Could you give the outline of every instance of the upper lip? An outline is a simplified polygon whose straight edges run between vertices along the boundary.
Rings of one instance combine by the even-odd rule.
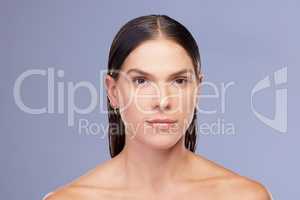
[[[156,118],[152,119],[146,121],[148,122],[153,123],[175,123],[176,121],[176,120],[169,118]]]

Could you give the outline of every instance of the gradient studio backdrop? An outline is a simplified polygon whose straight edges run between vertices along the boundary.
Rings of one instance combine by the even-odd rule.
[[[73,1],[1,0],[1,41],[0,106],[1,110],[0,169],[0,199],[7,200],[32,199],[40,199],[47,193],[81,175],[98,164],[109,158],[108,141],[105,131],[107,127],[106,104],[106,98],[102,78],[101,69],[106,69],[109,48],[116,31],[127,21],[138,16],[155,13],[166,14],[183,23],[192,33],[199,44],[206,84],[201,93],[207,95],[200,99],[199,107],[204,111],[199,116],[198,124],[202,125],[198,140],[197,152],[210,159],[232,170],[261,182],[271,191],[275,200],[289,200],[299,197],[299,160],[297,155],[299,139],[296,124],[299,96],[295,87],[299,82],[299,61],[295,54],[299,52],[299,4],[295,1],[161,1]],[[85,110],[87,114],[70,113],[70,99],[80,109],[91,108]],[[59,97],[58,89],[59,85],[66,87]],[[76,85],[79,87],[76,92],[72,91]],[[30,107],[27,111],[24,105]]]

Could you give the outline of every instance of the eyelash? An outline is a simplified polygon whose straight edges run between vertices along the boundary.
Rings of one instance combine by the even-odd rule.
[[[136,83],[136,81],[139,80],[146,80],[146,78],[142,77],[136,77],[132,79],[133,83],[137,84]],[[187,84],[189,81],[186,77],[182,77],[177,79],[174,81],[179,80],[183,80],[183,84]],[[138,83],[137,85],[139,85]]]

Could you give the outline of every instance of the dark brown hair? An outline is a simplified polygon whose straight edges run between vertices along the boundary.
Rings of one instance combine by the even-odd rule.
[[[145,41],[160,37],[164,37],[172,40],[183,47],[191,58],[193,63],[196,75],[201,71],[201,64],[199,50],[196,41],[188,30],[179,22],[165,15],[146,15],[131,20],[124,25],[123,25],[114,38],[110,48],[108,64],[108,75],[112,76],[116,81],[119,75],[118,72],[127,56],[140,44]],[[118,111],[114,113],[107,96],[108,117],[109,123],[108,135],[109,141],[109,148],[111,157],[115,156],[121,152],[125,144],[125,126]],[[197,126],[196,115],[197,111],[195,107],[193,119],[185,134],[185,147],[195,153],[196,145],[196,140]]]

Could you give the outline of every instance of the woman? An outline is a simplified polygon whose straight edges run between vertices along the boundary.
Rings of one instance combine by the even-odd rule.
[[[218,199],[227,200],[270,200],[271,198],[266,189],[262,184],[239,175],[199,155],[195,154],[197,130],[196,124],[198,96],[203,76],[198,47],[193,37],[185,27],[174,19],[164,15],[149,15],[136,18],[123,25],[113,40],[109,55],[108,68],[108,73],[105,78],[109,115],[109,140],[111,159],[106,161],[69,184],[60,188],[46,196],[46,200],[67,199],[86,199],[90,200],[103,199],[197,199],[213,200]]]

